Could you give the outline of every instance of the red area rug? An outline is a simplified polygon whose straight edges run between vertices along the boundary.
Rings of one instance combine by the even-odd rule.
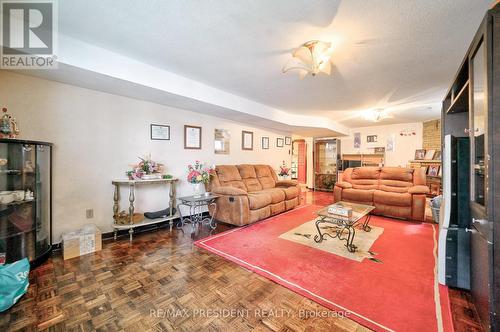
[[[367,327],[379,331],[453,331],[446,287],[438,287],[435,274],[437,237],[437,225],[423,223],[410,223],[382,217],[372,216],[370,224],[384,228],[383,232],[370,248],[381,262],[365,259],[361,262],[356,261],[281,238],[280,235],[316,217],[315,212],[322,206],[306,205],[285,213],[251,225],[235,229],[197,241],[196,245],[236,263],[294,291],[332,310],[348,312],[348,318],[354,320]],[[326,241],[338,241],[338,239],[329,239]]]

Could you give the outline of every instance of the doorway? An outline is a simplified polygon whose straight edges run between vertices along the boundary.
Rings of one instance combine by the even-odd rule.
[[[293,140],[292,147],[292,151],[291,174],[291,178],[297,180],[301,184],[306,184],[307,180],[307,148],[306,143],[304,139]]]

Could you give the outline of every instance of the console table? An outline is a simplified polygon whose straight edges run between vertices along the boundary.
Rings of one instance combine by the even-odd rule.
[[[124,180],[113,180],[112,183],[114,186],[114,194],[113,198],[114,202],[113,207],[113,216],[117,216],[119,211],[120,191],[120,186],[124,185],[129,187],[129,217],[130,219],[128,224],[117,224],[115,219],[113,223],[114,237],[116,241],[118,229],[119,230],[129,229],[130,243],[132,240],[134,228],[149,225],[155,224],[166,221],[170,221],[170,228],[172,230],[173,220],[180,217],[178,213],[173,214],[173,212],[176,200],[176,192],[175,185],[178,179],[174,178],[169,179],[136,180],[122,179]],[[139,185],[150,185],[152,184],[159,184],[170,185],[169,196],[169,207],[170,215],[165,217],[150,219],[146,218],[142,221],[137,223],[132,222],[135,209],[134,203],[135,199],[135,187]]]

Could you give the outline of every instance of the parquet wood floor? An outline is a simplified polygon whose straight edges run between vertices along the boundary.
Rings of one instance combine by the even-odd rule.
[[[29,292],[11,309],[0,315],[0,331],[132,331],[309,331],[367,331],[364,327],[346,317],[336,317],[327,309],[285,288],[220,257],[207,252],[194,246],[193,241],[210,235],[206,225],[191,235],[191,226],[187,225],[181,230],[164,228],[154,231],[135,235],[133,243],[129,244],[128,237],[105,241],[101,252],[63,261],[60,253],[56,253],[45,263],[31,272]],[[304,202],[325,205],[331,203],[331,194],[309,192],[304,197]],[[220,225],[215,232],[226,231],[230,226]],[[330,316],[318,318],[318,314]],[[459,314],[461,310],[451,310]]]

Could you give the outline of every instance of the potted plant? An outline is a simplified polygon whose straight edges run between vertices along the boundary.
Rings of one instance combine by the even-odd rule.
[[[284,161],[283,161],[282,165],[279,166],[279,169],[278,176],[283,179],[287,179],[289,175],[290,170],[286,165]]]
[[[138,157],[141,161],[137,165],[132,165],[132,169],[126,172],[126,174],[130,180],[142,180],[161,179],[163,171],[163,165],[152,160],[150,155],[143,158]]]
[[[193,187],[194,197],[201,197],[202,187],[210,182],[210,177],[214,171],[214,167],[207,167],[201,162],[197,160],[194,164],[188,165],[188,171],[187,180]]]

